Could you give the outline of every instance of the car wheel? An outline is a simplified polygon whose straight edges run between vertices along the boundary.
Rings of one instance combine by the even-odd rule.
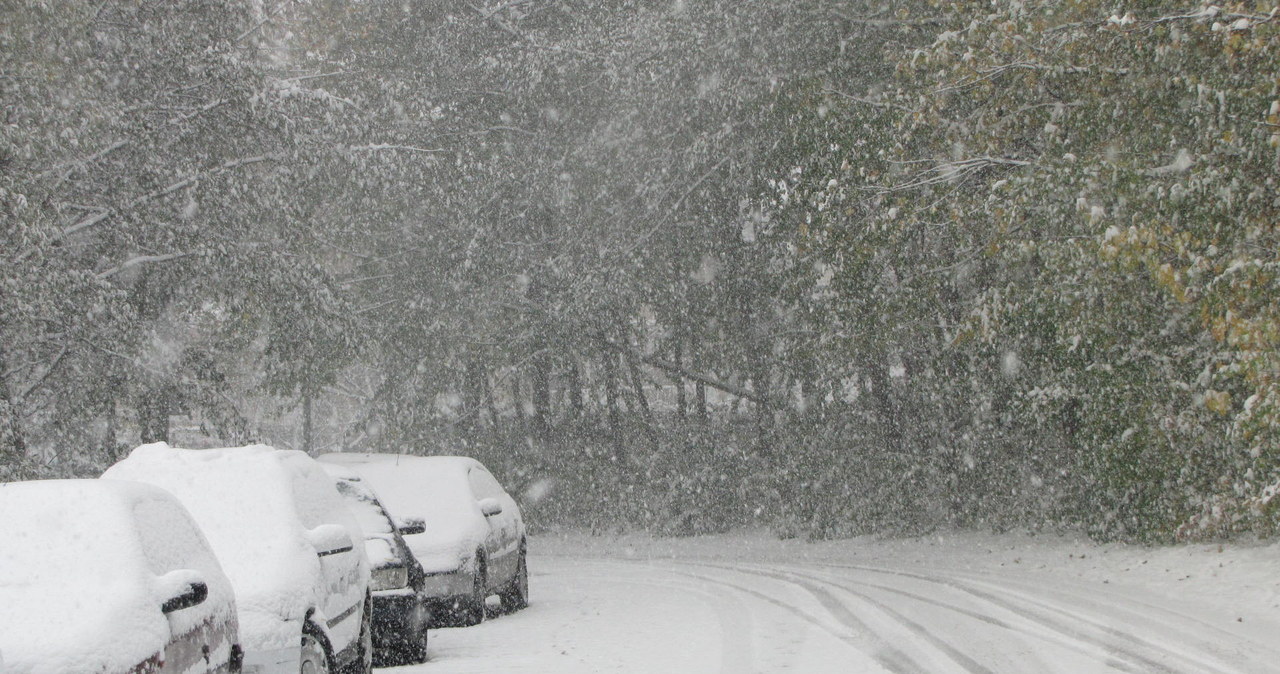
[[[428,658],[428,629],[426,621],[423,621],[420,628],[419,633],[415,641],[415,648],[411,651],[412,655],[411,664],[422,663],[426,662]]]
[[[300,666],[299,670],[300,674],[327,674],[331,671],[328,658],[323,645],[318,638],[308,631],[302,633],[301,643]]]
[[[457,608],[458,616],[458,622],[460,626],[473,626],[482,623],[485,618],[485,607],[487,576],[486,559],[477,551],[476,566],[471,594],[461,600]]]
[[[527,607],[529,594],[528,575],[525,550],[522,545],[519,554],[516,573],[509,585],[501,592],[502,605],[507,612],[513,612]]]

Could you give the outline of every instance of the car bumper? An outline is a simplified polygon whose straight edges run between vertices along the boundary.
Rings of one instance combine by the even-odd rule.
[[[473,578],[471,571],[461,569],[449,572],[435,573],[426,573],[423,583],[425,595],[432,600],[438,602],[452,599],[456,597],[472,594]]]
[[[419,638],[423,627],[429,623],[430,615],[423,598],[407,589],[373,593],[372,610],[372,637],[375,650],[398,647],[405,644],[412,643]]]

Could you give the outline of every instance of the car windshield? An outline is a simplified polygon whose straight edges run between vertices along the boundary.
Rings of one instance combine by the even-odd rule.
[[[376,489],[378,496],[390,511],[400,516],[423,518],[427,536],[455,531],[465,524],[467,517],[477,514],[476,498],[472,493],[467,479],[466,466],[449,459],[424,459],[415,457],[402,463],[391,461],[372,461],[355,466],[366,481]]]
[[[335,481],[339,492],[345,499],[348,506],[355,515],[366,536],[392,535],[393,525],[385,512],[379,505],[375,497],[366,488],[346,480],[339,479]]]
[[[304,539],[305,528],[294,491],[294,474],[266,447],[202,451],[174,449],[161,445],[141,447],[103,474],[105,478],[146,482],[170,491],[182,502],[200,526],[239,595],[268,597],[277,591],[306,583],[314,551]],[[322,488],[333,490],[326,476],[316,471]]]

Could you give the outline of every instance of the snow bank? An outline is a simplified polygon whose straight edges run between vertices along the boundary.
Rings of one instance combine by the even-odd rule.
[[[103,478],[145,482],[165,488],[180,499],[203,529],[235,589],[239,609],[242,644],[250,652],[291,646],[297,642],[302,618],[311,607],[325,607],[329,593],[319,559],[305,532],[326,523],[338,523],[346,528],[353,542],[365,539],[357,522],[345,507],[329,476],[303,452],[279,450],[263,445],[234,448],[192,450],[172,448],[163,442],[139,447],[104,473]],[[363,555],[349,555],[360,568],[367,565]],[[367,570],[359,568],[360,577],[367,577]]]
[[[6,674],[126,671],[163,649],[172,631],[180,635],[211,616],[217,622],[228,620],[234,605],[232,588],[194,523],[173,496],[153,486],[85,480],[56,480],[0,484],[0,625],[0,645]],[[179,569],[193,571],[208,587],[208,597],[201,605],[165,616],[159,609],[176,585],[163,575]]]
[[[421,517],[425,523],[424,533],[404,536],[404,540],[427,573],[446,572],[458,569],[484,541],[489,528],[469,488],[468,471],[476,462],[471,458],[446,456],[430,457],[366,453],[343,453],[320,456],[320,462],[339,464],[355,470],[373,489],[390,514],[397,518]]]

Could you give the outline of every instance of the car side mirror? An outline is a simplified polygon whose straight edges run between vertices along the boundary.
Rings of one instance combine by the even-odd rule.
[[[158,579],[161,594],[164,598],[161,608],[162,612],[166,614],[199,605],[208,598],[208,587],[197,571],[186,569],[171,571]]]
[[[316,551],[317,555],[321,557],[348,552],[353,549],[353,542],[345,527],[337,524],[323,524],[306,532],[306,539]]]
[[[487,498],[479,500],[479,506],[483,515],[486,517],[497,515],[503,512],[501,502],[494,498]]]
[[[398,531],[402,536],[409,535],[421,534],[425,532],[425,519],[420,517],[408,517],[397,520],[397,527]]]

